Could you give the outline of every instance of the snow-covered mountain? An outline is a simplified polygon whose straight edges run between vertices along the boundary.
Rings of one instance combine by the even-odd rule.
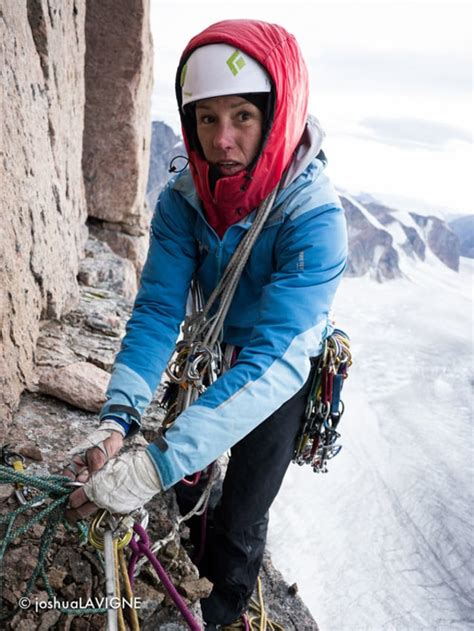
[[[458,271],[460,251],[459,239],[446,222],[434,216],[426,216],[411,212],[393,209],[383,205],[369,197],[370,201],[363,202],[346,192],[339,191],[339,195],[346,214],[348,225],[350,254],[346,276],[361,276],[368,273],[378,281],[387,280],[400,277],[405,274],[415,261],[426,261],[427,250],[451,269]]]
[[[449,222],[449,224],[454,233],[458,236],[460,243],[460,252],[463,257],[474,258],[474,215],[468,215],[466,216],[459,217]]]

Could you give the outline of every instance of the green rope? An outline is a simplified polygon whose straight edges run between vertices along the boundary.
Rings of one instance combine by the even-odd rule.
[[[0,484],[21,484],[39,491],[33,498],[9,513],[0,516],[0,524],[6,524],[6,529],[0,547],[0,567],[10,544],[25,533],[40,521],[47,520],[40,540],[38,557],[36,566],[21,597],[29,596],[34,587],[39,576],[43,579],[50,600],[55,600],[55,595],[49,582],[45,568],[46,558],[58,528],[62,524],[70,531],[71,527],[64,517],[70,493],[75,489],[68,485],[71,481],[69,477],[58,475],[37,476],[16,471],[12,468],[0,465]],[[107,612],[107,608],[91,608],[73,609],[57,607],[62,613],[79,616]],[[15,528],[15,522],[22,515],[34,507],[39,500],[51,500],[20,526]],[[1,595],[0,597],[0,620],[6,619],[18,611],[18,605],[11,614],[1,612]],[[77,528],[82,539],[84,539],[85,528],[83,524],[78,523]]]

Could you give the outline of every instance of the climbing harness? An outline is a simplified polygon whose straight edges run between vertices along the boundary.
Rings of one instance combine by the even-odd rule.
[[[324,341],[322,353],[316,360],[311,388],[307,402],[303,425],[297,440],[293,461],[300,465],[309,464],[315,473],[327,473],[327,462],[339,453],[342,446],[336,443],[340,436],[337,430],[341,418],[344,412],[344,405],[341,399],[341,393],[344,381],[347,377],[349,368],[352,363],[349,338],[346,333],[339,329],[335,329],[333,333]]]

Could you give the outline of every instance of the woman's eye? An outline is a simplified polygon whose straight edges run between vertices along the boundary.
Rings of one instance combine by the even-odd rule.
[[[199,123],[206,125],[211,123],[214,122],[214,117],[213,117],[210,115],[204,115],[199,118]]]
[[[241,121],[246,121],[252,118],[252,114],[250,112],[246,111],[241,111],[243,112],[239,112],[238,116]]]

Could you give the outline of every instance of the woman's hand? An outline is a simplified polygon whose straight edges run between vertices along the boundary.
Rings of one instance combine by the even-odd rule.
[[[84,441],[74,448],[69,451],[69,455],[73,457],[64,470],[64,474],[77,482],[84,483],[89,479],[90,475],[102,469],[108,461],[116,456],[123,447],[125,432],[121,426],[113,421],[104,421],[99,428],[87,436]]]
[[[128,452],[110,461],[98,471],[92,475],[85,485],[75,490],[70,496],[69,509],[66,514],[69,521],[75,521],[89,516],[99,508],[105,509],[112,513],[127,514],[141,507],[146,503],[156,494],[162,491],[162,486],[154,465],[146,450],[142,450],[135,452]]]

